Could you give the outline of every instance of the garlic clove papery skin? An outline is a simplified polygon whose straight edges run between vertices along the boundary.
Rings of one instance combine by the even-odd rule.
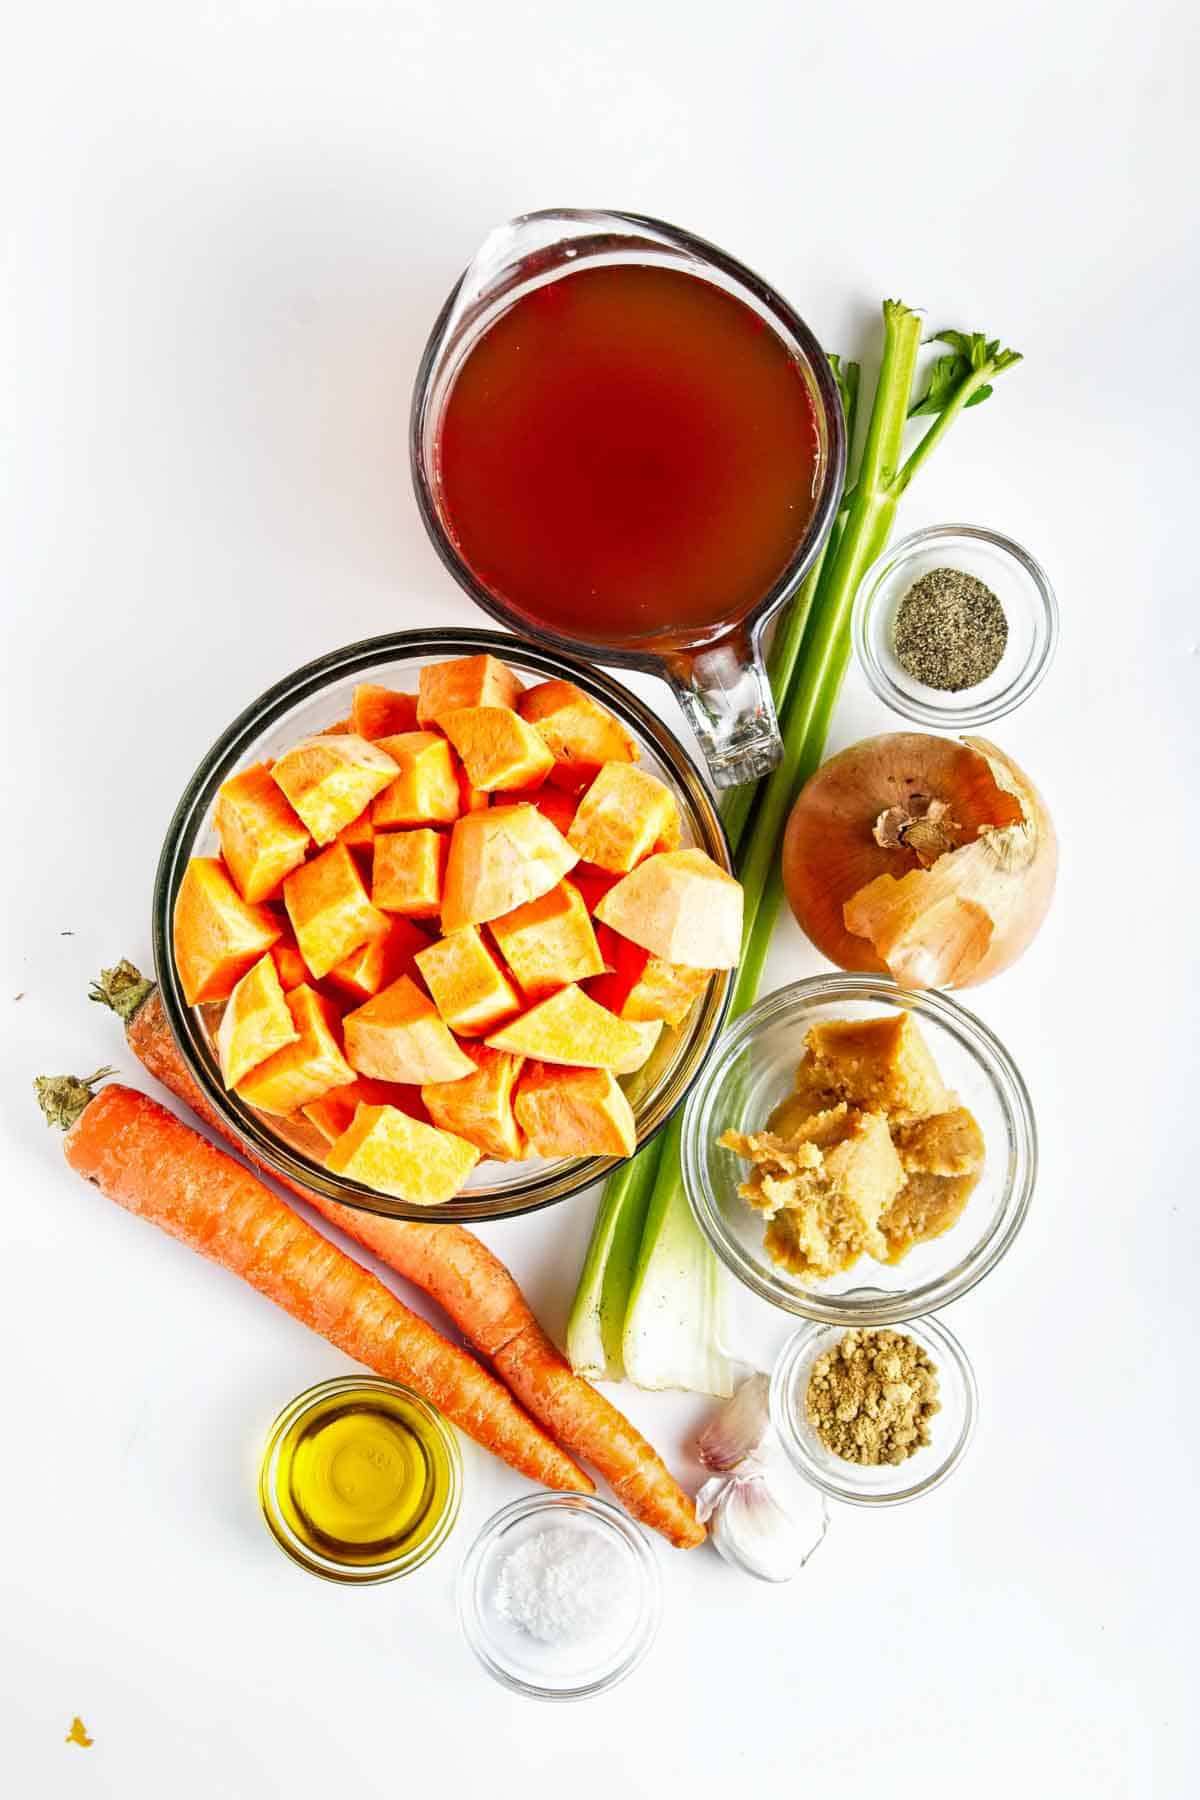
[[[732,1472],[773,1442],[773,1431],[769,1419],[769,1376],[756,1372],[741,1384],[731,1398],[714,1414],[698,1440],[697,1451],[699,1460],[705,1468],[721,1473]]]
[[[799,1572],[823,1540],[828,1527],[828,1513],[822,1496],[812,1496],[819,1509],[819,1528],[812,1539],[793,1515],[776,1500],[763,1473],[710,1479],[696,1495],[697,1516],[708,1524],[712,1545],[726,1562],[758,1579],[774,1583],[788,1582]]]

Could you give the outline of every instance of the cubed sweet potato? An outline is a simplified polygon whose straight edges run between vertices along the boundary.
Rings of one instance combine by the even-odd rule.
[[[382,1080],[414,1085],[456,1080],[471,1074],[475,1066],[460,1048],[429,997],[407,976],[402,976],[358,1009],[348,1014],[343,1023],[346,1056],[356,1072]]]
[[[619,1075],[633,1074],[642,1068],[655,1048],[663,1028],[662,1020],[646,1021],[624,1020],[625,1024],[637,1035],[637,1046],[618,1062],[612,1065],[613,1073]]]
[[[596,780],[599,769],[594,769],[591,763],[555,763],[547,777],[547,787],[560,787],[564,794],[574,794],[577,803]]]
[[[579,891],[570,880],[561,881],[549,892],[490,922],[490,929],[502,956],[528,999],[536,1000],[558,988],[601,974],[604,965],[589,915]]]
[[[372,803],[371,818],[376,831],[422,825],[451,824],[460,814],[459,782],[453,755],[446,739],[434,732],[419,730],[382,739],[380,745],[394,761],[399,772],[392,782]]]
[[[535,1061],[527,1065],[519,1082],[515,1102],[516,1117],[536,1155],[549,1158],[588,1156],[632,1156],[637,1148],[636,1122],[628,1100],[609,1069],[563,1068]]]
[[[554,765],[554,758],[536,732],[508,707],[480,706],[441,712],[438,722],[463,763],[472,786],[483,793],[501,789],[522,790],[539,785]]]
[[[289,991],[309,981],[309,972],[297,945],[289,924],[283,923],[283,935],[272,947],[270,953],[283,989]]]
[[[464,1140],[413,1118],[393,1107],[360,1105],[349,1129],[328,1149],[325,1166],[334,1173],[356,1181],[372,1189],[418,1205],[437,1205],[451,1199],[463,1186],[479,1158],[479,1149]]]
[[[464,708],[484,706],[515,708],[522,684],[508,667],[490,654],[480,654],[426,666],[420,670],[417,715],[420,725],[439,724],[444,713]]]
[[[527,1152],[513,1110],[513,1092],[523,1059],[475,1042],[462,1046],[476,1066],[474,1073],[457,1081],[424,1085],[420,1095],[434,1123],[474,1143],[483,1154],[502,1160],[520,1160]]]
[[[536,807],[555,827],[565,837],[573,820],[578,804],[577,797],[561,788],[547,784],[535,792],[497,791],[492,798],[497,805],[518,804],[526,801]]]
[[[608,972],[587,984],[586,991],[598,1002],[629,1022],[662,1020],[675,1026],[683,1020],[711,978],[713,971],[667,963],[600,922],[596,927],[597,940]]]
[[[250,1071],[276,1052],[299,1039],[272,956],[268,952],[237,983],[225,1005],[217,1034],[218,1059],[225,1087],[232,1088]]]
[[[620,1001],[642,967],[648,953],[628,940],[624,939],[608,925],[593,918],[593,924],[604,973],[587,984],[586,990],[596,998],[598,988],[605,994],[604,1004],[612,1011],[620,1013]],[[620,877],[611,877],[604,892],[616,884]],[[622,984],[619,988],[611,977],[619,977]]]
[[[706,989],[715,971],[705,967],[689,967],[668,962],[659,957],[648,956],[638,979],[631,988],[620,1010],[621,1016],[630,1021],[663,1021],[671,1025],[680,1024]]]
[[[248,905],[239,895],[223,863],[217,858],[192,858],[181,881],[174,910],[173,931],[175,962],[188,1004],[227,999],[239,979],[282,936],[283,925],[265,905]]]
[[[318,845],[330,844],[397,776],[396,764],[384,749],[353,733],[326,734],[301,741],[272,765],[271,775]]]
[[[682,843],[682,825],[677,806],[667,821],[661,834],[653,846],[654,852],[679,849]]]
[[[445,834],[428,827],[408,830],[381,832],[376,836],[373,854],[372,901],[382,911],[414,918],[434,918],[441,908],[448,847]]]
[[[412,732],[418,728],[416,696],[373,683],[361,683],[354,689],[350,719],[352,730],[365,739],[373,741],[397,734]]]
[[[486,810],[491,803],[492,796],[475,788],[471,783],[464,767],[460,763],[455,765],[459,789],[459,815]]]
[[[302,863],[312,841],[309,832],[279,788],[266,765],[259,763],[234,775],[221,786],[216,801],[214,821],[224,861],[243,899],[253,905],[273,896],[285,875]]]
[[[443,1020],[456,1034],[479,1037],[521,1009],[520,997],[475,926],[466,926],[417,952],[415,961]]]
[[[335,842],[284,880],[284,900],[300,952],[313,978],[318,980],[368,940],[385,935],[389,920],[372,904],[355,861],[343,844]]]
[[[711,970],[736,966],[740,950],[742,922],[742,891],[739,883],[699,849],[685,849],[651,855],[604,896],[597,904],[595,917],[664,961],[692,968]]]
[[[620,874],[598,869],[595,865],[581,861],[571,870],[571,880],[579,890],[589,914],[594,916],[600,899],[623,878]]]
[[[335,841],[342,844],[348,849],[368,856],[373,848],[375,831],[369,808],[339,832]]]
[[[626,873],[654,849],[657,842],[678,827],[678,810],[674,796],[661,780],[630,764],[611,762],[603,766],[580,802],[566,838],[582,859],[614,873]]]
[[[488,1046],[548,1062],[581,1067],[618,1068],[636,1062],[643,1040],[637,1029],[594,1002],[578,985],[563,987],[487,1037]]]
[[[407,918],[392,917],[386,933],[372,938],[328,972],[328,984],[361,1004],[397,979],[403,973],[412,974],[414,953],[430,944],[430,939],[426,932]]]
[[[579,800],[595,778],[597,770],[589,765],[562,763],[556,763],[547,777],[547,787],[557,788],[571,796],[577,805]]]
[[[333,1088],[342,1086],[354,1079],[354,1071],[343,1057],[338,1038],[339,1016],[332,1002],[305,984],[284,996],[298,1036],[294,1042],[279,1050],[244,1076],[235,1090],[250,1105],[271,1114],[284,1115],[309,1104]]]
[[[636,741],[613,715],[573,683],[555,678],[528,688],[520,695],[516,706],[522,718],[534,727],[558,764],[581,768],[594,775],[605,762],[637,762],[640,754]]]
[[[442,899],[442,928],[448,933],[464,926],[489,921],[550,890],[579,859],[562,835],[533,805],[521,804],[490,809],[460,818],[453,828]]]
[[[335,1142],[352,1125],[358,1105],[392,1106],[414,1118],[429,1122],[429,1115],[421,1098],[421,1089],[416,1087],[358,1077],[348,1084],[332,1090],[301,1108],[303,1115],[328,1144]]]

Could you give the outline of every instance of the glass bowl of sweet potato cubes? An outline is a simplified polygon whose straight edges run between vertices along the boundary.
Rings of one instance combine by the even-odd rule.
[[[155,956],[164,1007],[192,1075],[223,1118],[277,1173],[351,1205],[398,1217],[480,1220],[535,1210],[599,1178],[653,1135],[685,1097],[723,1020],[740,943],[741,898],[716,808],[684,749],[649,708],[599,669],[502,633],[444,630],[387,635],[350,646],[290,674],[240,716],[207,754],[178,806],[160,860],[154,904]]]

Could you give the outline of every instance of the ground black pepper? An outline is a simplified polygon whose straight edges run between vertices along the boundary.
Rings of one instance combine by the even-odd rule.
[[[894,627],[894,653],[904,669],[920,684],[942,691],[955,692],[976,686],[996,669],[1005,651],[1009,626],[999,598],[980,580],[962,570],[945,567],[934,569],[916,581],[900,603]]]

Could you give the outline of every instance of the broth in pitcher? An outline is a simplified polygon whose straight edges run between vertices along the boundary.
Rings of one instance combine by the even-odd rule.
[[[709,281],[673,268],[630,262],[578,269],[520,296],[478,338],[458,368],[441,417],[437,447],[439,512],[461,558],[500,603],[566,637],[616,647],[693,641],[748,616],[788,569],[813,517],[820,483],[821,449],[814,400],[804,371],[780,336],[751,306]]]

